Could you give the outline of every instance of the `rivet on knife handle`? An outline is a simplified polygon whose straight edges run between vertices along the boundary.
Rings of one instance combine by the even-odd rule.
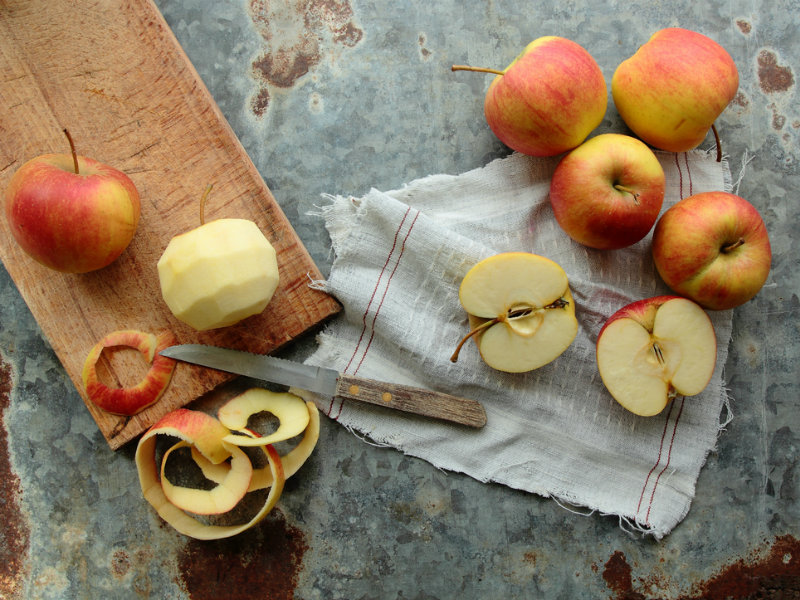
[[[396,384],[375,381],[345,374],[341,374],[337,382],[336,396],[346,399],[365,402],[377,405],[389,406],[395,409],[479,428],[486,424],[486,416],[483,407],[476,401],[429,390]]]

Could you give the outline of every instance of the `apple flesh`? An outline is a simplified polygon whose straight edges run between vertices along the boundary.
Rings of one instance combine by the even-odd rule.
[[[704,192],[685,198],[664,212],[654,230],[652,252],[655,265],[662,279],[675,292],[691,299],[709,309],[722,310],[736,307],[752,299],[762,288],[770,272],[772,252],[767,229],[757,209],[745,199],[727,192]]]
[[[158,261],[157,266],[163,299],[175,317],[200,332],[233,325],[248,317],[261,313],[270,301],[279,283],[279,275],[276,251],[253,221],[242,219],[217,219],[173,238]]]
[[[675,296],[658,296],[629,304],[612,315],[601,329],[596,346],[596,357],[599,373],[606,388],[618,403],[631,412],[641,416],[658,415],[676,395],[693,396],[703,391],[711,379],[716,361],[716,336],[710,319],[701,307],[688,299]]]
[[[657,32],[629,58],[620,64],[613,75],[611,86],[613,100],[620,115],[629,128],[645,142],[657,148],[673,152],[683,152],[697,147],[704,139],[717,118],[736,95],[739,82],[738,71],[732,58],[722,46],[705,35],[681,28],[667,28]]]
[[[136,187],[127,175],[114,168],[87,157],[64,154],[46,154],[27,161],[13,175],[5,193],[5,212],[13,237],[26,253],[41,264],[57,271],[71,273],[85,273],[105,267],[117,259],[129,245],[136,231],[140,215],[140,199]]]
[[[558,164],[551,180],[550,199],[556,220],[564,231],[577,242],[596,249],[617,249],[632,245],[645,237],[655,224],[662,206],[665,189],[665,175],[659,160],[646,144],[631,136],[609,133],[591,138],[567,154]]]
[[[489,127],[502,142],[513,150],[533,156],[554,156],[576,147],[601,123],[607,108],[607,88],[602,72],[593,57],[580,45],[566,38],[555,36],[544,36],[533,41],[502,71],[454,65],[452,70],[475,70],[498,74],[489,86],[484,102],[484,112]]]
[[[570,292],[566,273],[558,264],[542,256],[523,252],[509,252],[495,255],[480,261],[467,272],[459,288],[459,301],[469,317],[471,330],[459,345],[451,360],[456,361],[461,348],[468,338],[475,339],[484,362],[492,368],[507,372],[526,372],[550,363],[567,349],[576,336],[578,327],[573,299]]]

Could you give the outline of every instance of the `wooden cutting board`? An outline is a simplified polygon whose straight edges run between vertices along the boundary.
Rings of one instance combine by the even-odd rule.
[[[159,12],[151,0],[0,0],[0,190],[4,191],[13,173],[28,159],[49,152],[70,152],[63,128],[68,128],[80,153],[125,171],[138,187],[142,202],[141,221],[132,244],[116,262],[102,270],[80,275],[56,273],[38,264],[21,251],[11,235],[4,211],[0,212],[0,257],[112,449],[132,440],[167,412],[187,404],[231,377],[225,374],[179,363],[169,387],[159,403],[131,418],[117,417],[95,407],[82,390],[81,369],[91,347],[106,334],[119,329],[172,330],[181,343],[200,342],[266,353],[285,345],[341,309],[332,297],[308,287],[309,278],[320,278],[320,273]],[[277,249],[282,283],[265,312],[235,326],[200,334],[174,319],[162,299],[155,265],[171,237],[200,225],[200,199],[208,183],[215,186],[205,205],[205,220],[232,217],[253,219]],[[110,384],[130,386],[141,379],[149,366],[134,350],[105,351],[101,366],[103,380]]]

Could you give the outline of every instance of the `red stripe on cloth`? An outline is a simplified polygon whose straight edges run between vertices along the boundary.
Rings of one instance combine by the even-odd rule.
[[[662,475],[669,466],[671,459],[671,453],[685,401],[685,397],[682,397],[679,411],[674,423],[667,455],[667,459],[666,463],[656,477],[651,493],[645,516],[644,523],[649,526],[649,519],[659,481]],[[644,496],[651,477],[660,463],[662,457],[664,442],[674,403],[673,401],[668,412],[661,438],[660,443],[657,460],[648,473],[643,486],[636,512],[637,520],[641,509]],[[689,163],[688,153],[683,153],[687,175],[688,183],[689,196],[693,195],[693,185],[690,162]],[[683,175],[679,158],[675,153],[675,161],[679,176],[680,199],[684,199],[683,186]]]
[[[411,210],[410,206],[404,214],[396,230],[391,248],[383,265],[377,279],[368,303],[362,316],[362,327],[357,344],[343,372],[349,372],[353,362],[360,351],[367,329],[372,329],[369,339],[361,357],[355,369],[351,374],[356,374],[364,360],[374,337],[374,327],[392,280],[404,253],[407,241],[419,215],[417,211],[400,245],[400,252],[386,283],[383,293],[370,324],[368,324],[368,316],[388,267],[397,249],[399,238]],[[332,416],[335,398],[332,398],[328,409],[328,416]],[[339,409],[334,419],[338,420],[341,415],[343,401],[339,404]]]
[[[685,397],[681,396],[681,404],[675,420],[669,446],[666,463],[657,476],[653,488],[645,517],[645,524],[649,525],[649,518],[660,479],[663,474],[669,467],[671,459],[671,454],[682,412],[685,402]]]
[[[376,321],[379,315],[393,278],[402,259],[408,239],[420,213],[417,212],[409,227],[409,228],[403,240],[400,253],[388,280],[379,304],[372,320],[371,329],[371,335],[360,360],[353,374],[357,374],[368,352],[374,337]]]
[[[652,467],[648,473],[642,488],[639,501],[636,512],[637,519],[638,521],[638,516],[641,509],[642,502],[651,477],[660,463],[661,463],[662,453],[671,414],[675,402],[671,402],[669,407],[664,424],[656,462]]]
[[[688,180],[689,188],[689,196],[693,196],[693,185],[688,154],[689,153],[684,153],[684,157],[685,161]]]
[[[675,159],[675,163],[678,170],[679,180],[679,195],[680,199],[683,199],[683,177],[680,163],[678,154],[676,152],[674,155]]]

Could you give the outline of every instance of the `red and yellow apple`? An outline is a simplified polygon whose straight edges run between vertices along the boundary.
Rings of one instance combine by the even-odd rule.
[[[739,80],[737,67],[728,52],[718,43],[705,35],[682,28],[667,28],[657,32],[629,58],[620,64],[613,75],[611,85],[613,100],[620,115],[629,128],[645,142],[657,148],[674,152],[687,151],[696,147],[702,142],[718,117],[736,95]]]
[[[767,229],[757,209],[745,199],[731,193],[717,191],[700,193],[681,200],[666,211],[657,222],[653,236],[652,255],[658,272],[665,283],[674,291],[693,300],[706,308],[717,310],[734,308],[752,299],[765,283],[770,271],[772,252]]]
[[[616,401],[626,409],[640,416],[652,416],[661,412],[676,395],[693,396],[703,391],[712,377],[716,361],[716,336],[710,319],[701,307],[688,299],[675,296],[659,296],[634,302],[620,309],[607,320],[599,334],[596,347],[596,358],[599,373],[604,384]]]
[[[161,350],[176,343],[176,338],[171,331],[163,331],[157,335],[135,330],[119,330],[104,336],[90,351],[85,360],[82,372],[82,381],[88,398],[101,409],[111,413],[126,416],[134,415],[156,402],[163,394],[170,382],[176,364],[176,360],[160,355]],[[99,377],[96,366],[104,349],[115,347],[130,347],[141,353],[150,364],[147,374],[136,386],[124,388],[112,387],[102,382]]]
[[[503,71],[455,65],[451,69],[489,72],[497,75],[490,85],[485,97],[484,110],[487,123],[498,139],[513,150],[533,156],[554,156],[576,147],[601,123],[607,108],[607,88],[602,72],[593,57],[580,45],[564,37],[546,36],[532,41]]]
[[[171,240],[157,263],[157,268],[163,299],[176,318],[199,331],[214,329],[233,325],[248,317],[261,313],[270,301],[280,282],[276,251],[255,223],[245,219],[226,218],[208,222],[188,232],[176,236]]]
[[[130,244],[138,225],[140,214],[140,198],[134,183],[121,171],[92,159],[76,155],[73,145],[73,154],[45,154],[27,161],[13,175],[5,193],[5,213],[13,236],[21,248],[36,261],[54,270],[71,273],[83,273],[100,269],[115,261]]]
[[[542,256],[524,252],[507,252],[488,257],[474,265],[465,275],[459,289],[459,301],[468,315],[471,330],[461,341],[451,359],[455,363],[464,343],[470,338],[475,340],[482,358],[486,364],[497,370],[516,373],[530,371],[552,362],[569,347],[577,334],[578,325],[567,275],[558,264]]]
[[[623,134],[609,133],[599,135],[586,141],[563,157],[556,168],[551,181],[550,200],[556,220],[564,231],[577,242],[596,249],[618,249],[634,244],[646,236],[656,222],[663,203],[665,188],[665,175],[659,160],[648,146],[638,139]]]

